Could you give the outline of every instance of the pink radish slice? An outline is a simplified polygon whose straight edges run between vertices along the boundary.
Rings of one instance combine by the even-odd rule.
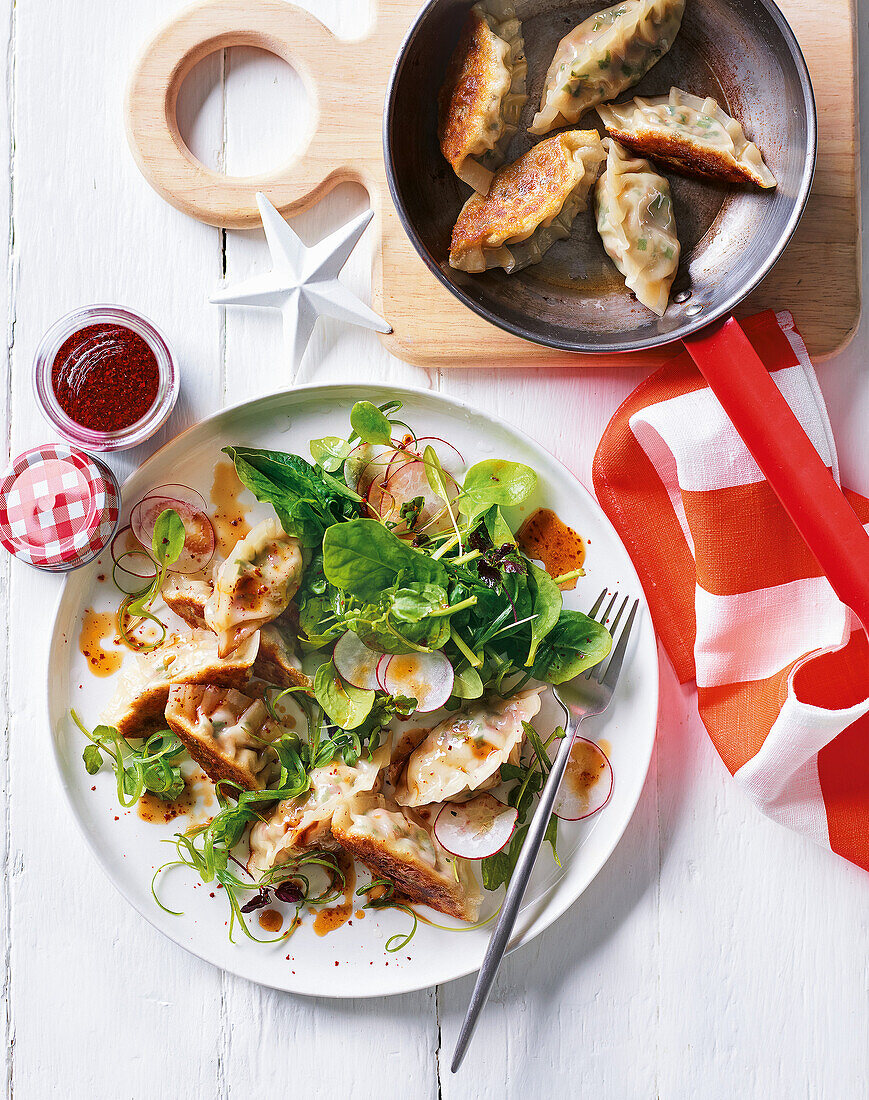
[[[516,825],[518,814],[517,809],[505,805],[486,792],[462,804],[445,804],[437,816],[434,827],[434,833],[440,845],[453,855],[472,860],[479,860],[496,854],[509,842]]]
[[[403,696],[416,699],[418,712],[431,712],[444,705],[450,696],[454,681],[454,671],[448,659],[440,652],[393,655],[380,676],[386,691],[393,696]]]
[[[375,678],[379,689],[388,694],[388,690],[384,683],[384,674],[392,656],[391,654],[385,654],[380,657],[375,669]]]
[[[365,646],[353,631],[348,630],[336,643],[333,654],[335,666],[340,675],[351,685],[364,690],[377,690],[380,686],[376,673],[377,666],[383,655]]]
[[[564,778],[554,806],[554,815],[565,820],[580,820],[591,816],[603,808],[609,800],[612,792],[614,779],[612,766],[607,756],[596,743],[581,737],[575,737]]]
[[[131,532],[131,528],[128,524],[117,532],[111,542],[110,551],[113,562],[124,572],[131,576],[146,580],[152,580],[156,574],[156,568],[151,557],[125,537]],[[124,548],[118,545],[124,539]]]
[[[170,498],[187,504],[192,508],[198,511],[207,511],[206,501],[200,493],[191,487],[177,483],[156,486],[145,494],[145,499],[152,497],[159,497]]]
[[[371,484],[378,475],[382,475],[394,455],[394,450],[390,446],[359,443],[350,453],[344,463],[344,477],[346,484],[362,496],[367,497]]]
[[[428,437],[418,437],[415,442],[415,446],[419,444],[427,444],[429,443],[442,445],[448,447],[461,464],[464,465],[464,459],[461,453],[456,447],[441,437],[430,436]],[[439,457],[443,465],[444,458],[443,455],[439,453]],[[435,445],[435,450],[439,452],[439,447]]]
[[[133,534],[146,549],[151,550],[154,527],[160,514],[167,509],[175,509],[184,524],[186,533],[184,549],[176,562],[168,566],[169,572],[182,573],[194,573],[206,567],[213,557],[215,549],[215,534],[208,516],[202,511],[185,502],[174,498],[151,496],[145,498],[134,507],[130,517]]]
[[[414,526],[414,531],[424,529],[430,532],[449,529],[452,525],[443,500],[436,494],[429,484],[426,476],[425,465],[422,461],[413,460],[398,467],[382,483],[378,500],[372,492],[371,502],[382,518],[396,523],[395,533],[400,534],[408,529],[400,514],[401,506],[419,497],[423,498],[419,517]],[[446,491],[452,500],[459,494],[448,478]]]

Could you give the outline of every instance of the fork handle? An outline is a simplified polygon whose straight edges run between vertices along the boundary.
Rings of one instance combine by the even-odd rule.
[[[514,870],[471,997],[452,1060],[451,1071],[456,1072],[464,1058],[481,1012],[485,1005],[515,925],[528,882],[546,831],[557,795],[567,767],[574,739],[582,719],[572,718],[542,791]]]

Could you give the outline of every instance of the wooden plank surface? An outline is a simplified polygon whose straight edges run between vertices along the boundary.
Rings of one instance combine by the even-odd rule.
[[[468,1062],[456,1078],[447,1069],[471,980],[404,997],[346,1003],[276,994],[219,973],[163,939],[112,890],[83,845],[53,776],[44,704],[46,636],[60,582],[0,558],[4,741],[0,756],[3,881],[0,920],[5,1021],[3,1095],[20,1100],[226,1100],[300,1092],[317,1100],[500,1100],[547,1094],[637,1100],[754,1100],[856,1100],[867,1095],[869,1006],[864,964],[869,951],[869,882],[866,875],[760,817],[735,788],[698,722],[693,701],[664,665],[657,756],[635,817],[615,854],[581,900],[539,939],[506,961]],[[174,0],[80,0],[73,6],[51,0],[1,1],[6,63],[0,139],[12,171],[0,199],[8,240],[3,432],[8,454],[53,438],[32,403],[29,376],[32,354],[45,328],[68,307],[107,298],[140,308],[165,328],[182,361],[182,401],[166,429],[171,434],[223,404],[287,385],[279,316],[270,311],[218,310],[204,299],[225,273],[235,280],[268,268],[262,233],[213,231],[164,204],[142,180],[124,145],[119,104],[139,44],[181,6]],[[422,371],[391,358],[371,335],[327,320],[318,327],[303,369],[310,379],[428,385],[507,417],[552,450],[589,484],[593,450],[610,415],[644,373],[625,365],[516,371]],[[197,70],[185,85],[185,128],[197,154],[236,173],[259,171],[286,142],[286,120],[306,110],[301,85],[281,63],[236,49]],[[846,480],[869,492],[869,388],[865,368],[869,331],[864,323],[850,348],[820,368]],[[292,223],[308,242],[317,239],[368,201],[359,188],[342,188]],[[357,0],[317,0],[317,14],[346,36],[364,33],[367,15]],[[369,294],[371,257],[361,247],[343,275],[355,292]],[[122,476],[144,457],[144,451],[110,458]]]

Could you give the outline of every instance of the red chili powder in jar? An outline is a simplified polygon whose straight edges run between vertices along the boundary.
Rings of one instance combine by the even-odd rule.
[[[70,419],[90,430],[109,433],[123,430],[140,420],[154,405],[158,392],[159,370],[156,358],[148,343],[137,333],[122,325],[102,323],[86,326],[66,339],[55,356],[51,370],[52,387],[59,405]]]

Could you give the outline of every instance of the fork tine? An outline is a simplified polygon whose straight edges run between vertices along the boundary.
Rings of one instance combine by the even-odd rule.
[[[626,595],[614,619],[608,628],[611,636],[615,639],[618,626],[624,612],[629,602],[629,597]],[[591,678],[602,684],[604,681],[604,666],[601,664],[592,669],[589,674]]]
[[[595,618],[607,594],[608,589],[605,587],[593,605],[589,612],[589,617]]]
[[[618,680],[631,631],[639,605],[639,599],[635,600],[607,666],[606,672],[600,682],[611,689],[614,689]]]
[[[618,598],[618,591],[615,591],[606,609],[598,620],[602,625],[606,623]],[[596,602],[590,613],[591,618],[595,618],[598,610],[607,594],[606,588]],[[594,678],[596,670],[595,668],[590,668],[584,674],[585,680],[590,680]]]

